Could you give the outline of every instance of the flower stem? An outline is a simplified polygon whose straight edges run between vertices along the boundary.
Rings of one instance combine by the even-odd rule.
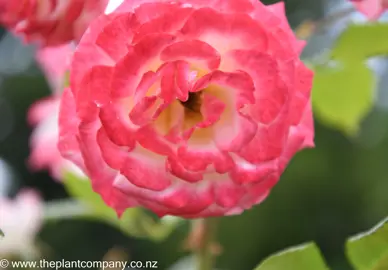
[[[211,218],[201,219],[193,221],[194,230],[198,232],[199,238],[198,246],[196,250],[197,262],[197,270],[213,270],[214,260],[215,259],[214,254],[214,246],[215,242],[214,242],[216,235],[217,223],[217,219]]]

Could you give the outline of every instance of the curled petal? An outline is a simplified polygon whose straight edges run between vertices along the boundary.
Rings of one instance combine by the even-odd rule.
[[[164,4],[161,10],[156,13],[151,15],[153,18],[145,22],[138,28],[134,37],[134,42],[137,42],[146,36],[150,34],[165,33],[169,33],[174,34],[177,30],[181,28],[187,19],[188,16],[192,13],[192,9],[189,7],[182,7],[182,5],[169,4],[166,11]],[[148,5],[153,11],[155,3]],[[139,12],[135,13],[140,15]],[[138,8],[136,11],[140,10]]]
[[[240,47],[244,47],[248,46],[253,48],[260,48],[264,49],[267,45],[267,41],[266,36],[263,32],[263,28],[249,16],[242,13],[226,14],[222,14],[210,8],[204,8],[196,10],[192,13],[181,30],[181,32],[186,38],[199,39],[209,44],[221,53]],[[238,38],[229,39],[232,36]]]
[[[165,170],[165,166],[163,160],[160,156],[157,156],[151,152],[147,151],[139,151],[138,153],[136,149],[129,153],[129,154],[125,160],[123,165],[120,171],[130,182],[139,187],[148,189],[156,191],[160,191],[166,188],[171,185],[171,180]]]
[[[199,181],[203,180],[203,173],[201,172],[195,172],[187,170],[180,162],[176,157],[172,155],[168,157],[167,162],[167,167],[168,171],[172,173],[175,176],[191,183],[199,182]]]
[[[212,47],[206,43],[198,40],[190,40],[184,41],[174,43],[166,47],[161,53],[161,61],[168,61],[180,59],[186,59],[190,61],[202,60],[206,61],[208,68],[212,70],[218,68],[220,61],[220,54]]]
[[[133,14],[132,16],[124,15],[116,17],[114,21],[104,27],[103,31],[100,33],[96,39],[96,44],[108,54],[113,60],[118,61],[122,57],[128,52],[128,47],[131,43],[134,34],[135,28],[138,24],[137,18]]]
[[[121,109],[120,111],[118,107],[113,103],[108,105],[101,108],[99,115],[100,120],[109,138],[117,145],[132,148],[135,143],[135,128],[131,124],[127,117]]]
[[[155,72],[160,63],[155,60],[155,56],[159,54],[164,47],[170,44],[175,40],[174,36],[167,34],[155,34],[153,35],[149,35],[145,37],[135,45],[129,49],[128,53],[116,64],[113,77],[112,90],[112,96],[116,98],[121,98],[133,95],[137,86],[141,81],[141,76],[139,79],[139,74],[150,71],[149,66],[155,66]]]

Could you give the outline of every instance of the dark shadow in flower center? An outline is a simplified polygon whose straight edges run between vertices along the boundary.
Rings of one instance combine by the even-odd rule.
[[[203,121],[203,117],[201,112],[202,100],[202,91],[198,91],[200,92],[189,92],[189,96],[187,101],[183,102],[184,101],[180,101],[180,103],[184,108],[184,119],[183,130],[186,130],[190,128]]]
[[[186,109],[196,113],[200,113],[201,105],[202,101],[201,92],[189,92],[189,96],[187,101],[180,101],[180,102],[185,108]]]

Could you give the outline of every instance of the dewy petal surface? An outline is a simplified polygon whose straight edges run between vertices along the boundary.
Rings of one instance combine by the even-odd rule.
[[[186,0],[176,1],[128,0],[109,15],[103,15],[93,22],[77,47],[72,60],[71,89],[64,93],[60,115],[60,148],[63,156],[75,162],[81,157],[84,171],[89,177],[95,191],[99,193],[106,203],[120,214],[128,207],[141,206],[148,208],[159,215],[175,215],[190,218],[239,214],[264,200],[278,181],[291,158],[303,148],[314,146],[314,132],[311,103],[312,72],[306,68],[299,58],[304,42],[297,40],[288,24],[283,3],[267,6],[256,0]]]

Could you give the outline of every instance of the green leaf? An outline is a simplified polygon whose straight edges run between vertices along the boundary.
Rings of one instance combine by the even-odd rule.
[[[4,232],[0,229],[0,238],[5,236]]]
[[[359,62],[371,57],[381,55],[388,55],[388,38],[382,38],[388,35],[388,23],[370,23],[368,24],[352,24],[344,31],[337,41],[336,44],[331,53],[331,59],[340,60],[346,62]]]
[[[388,218],[387,218],[376,226],[376,227],[367,232],[351,238],[347,241],[346,246],[346,250],[348,258],[356,270],[384,270],[388,269]]]
[[[119,229],[123,232],[130,236],[149,238],[155,241],[160,241],[165,239],[183,219],[174,218],[172,223],[171,221],[171,217],[167,217],[158,221],[152,219],[142,208],[130,208],[125,211],[120,218],[118,218],[116,212],[105,204],[99,194],[94,192],[88,178],[80,178],[74,174],[68,173],[65,177],[64,183],[65,187],[71,196],[85,203],[94,210],[85,214],[83,218],[89,218],[105,222]]]
[[[338,129],[347,135],[352,136],[358,132],[361,121],[365,118],[370,111],[373,105],[373,96],[376,85],[376,79],[372,71],[366,66],[367,60],[371,57],[388,55],[388,38],[382,38],[388,36],[388,24],[378,23],[370,23],[368,24],[354,24],[349,26],[340,36],[324,64],[320,63],[314,67],[315,73],[313,92],[313,106],[318,120],[331,127]]]
[[[358,131],[360,123],[370,110],[373,104],[373,90],[376,84],[376,81],[372,71],[361,62],[350,66],[338,64],[336,67],[318,66],[315,69],[315,75],[312,95],[313,99],[313,107],[315,112],[315,116],[323,123],[327,125],[340,130],[350,136],[355,135]]]
[[[95,211],[99,211],[102,213],[106,212],[107,207],[99,195],[92,190],[91,184],[88,178],[82,178],[75,175],[71,173],[67,173],[64,178],[63,183],[65,187],[69,194],[78,199],[85,202],[95,209]]]
[[[329,269],[321,255],[319,248],[313,243],[309,243],[296,247],[291,248],[271,256],[264,260],[255,270],[313,270],[327,270]]]

